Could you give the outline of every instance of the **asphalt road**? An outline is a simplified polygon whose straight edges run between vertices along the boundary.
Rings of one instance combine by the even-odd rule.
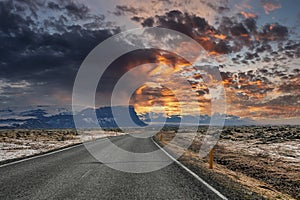
[[[167,162],[169,158],[163,153],[156,155],[152,160],[143,162],[138,162],[132,157],[123,159],[119,162],[103,163],[94,158],[86,149],[84,145],[79,146],[63,151],[14,164],[6,166],[0,167],[0,199],[210,199],[214,200],[220,198],[208,188],[177,164],[173,163],[162,169],[153,172],[145,173],[128,173],[113,169],[107,166],[107,164],[118,167],[124,166],[132,169],[133,166],[144,167],[150,166],[154,167],[163,162]],[[150,138],[145,139],[128,136],[121,136],[110,139],[111,141],[124,150],[138,153],[151,152],[159,149]],[[108,139],[102,139],[95,141],[92,145],[97,145],[97,151],[108,152],[110,148],[107,142]]]

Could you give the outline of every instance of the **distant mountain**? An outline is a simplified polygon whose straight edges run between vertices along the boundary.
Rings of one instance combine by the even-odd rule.
[[[147,124],[140,120],[132,106],[127,107],[122,106],[118,106],[114,107],[103,107],[96,109],[97,122],[93,119],[92,114],[95,111],[91,108],[85,109],[78,113],[77,113],[76,117],[80,123],[76,125],[82,128],[89,128],[98,127],[99,123],[101,127],[107,128],[112,127],[110,128],[121,127],[119,128],[126,127],[133,127],[140,126],[138,127],[147,126],[145,125]]]
[[[4,109],[0,109],[0,129],[24,128],[28,129],[41,128],[75,128],[73,117],[76,117],[80,123],[78,125],[82,128],[97,128],[99,125],[104,128],[131,127],[139,126],[140,127],[145,126],[150,122],[159,124],[163,123],[168,124],[177,124],[181,123],[184,125],[209,125],[211,121],[211,117],[208,115],[201,115],[197,117],[189,115],[181,117],[176,115],[172,116],[164,117],[164,115],[160,113],[145,113],[138,115],[137,114],[132,106],[126,107],[122,106],[110,107],[103,107],[97,108],[95,112],[97,118],[96,120],[91,117],[94,112],[94,109],[90,108],[83,109],[74,116],[71,110],[71,107],[49,106],[41,106],[17,107],[12,107]],[[232,115],[226,115],[225,118],[225,126],[242,125],[256,125],[257,123],[251,119],[247,118],[242,118]],[[215,119],[224,117],[224,115],[215,114]]]
[[[65,106],[65,107],[53,105],[36,105],[38,106],[15,107],[11,107],[4,109],[0,109],[0,120],[9,119],[23,119],[36,118],[42,116],[51,116],[59,114],[63,114],[72,115],[72,111],[71,106]]]
[[[231,115],[227,115],[225,119],[225,126],[233,126],[250,125],[258,125],[259,123],[254,120],[250,118],[242,118],[237,116]]]
[[[0,110],[0,128],[4,129],[21,128],[31,129],[38,128],[75,128],[72,112],[70,106],[69,108],[65,108],[53,106],[29,106],[31,107],[16,108],[12,108],[4,109]],[[96,109],[97,121],[93,121],[90,116],[94,109],[90,108],[85,109],[76,114],[76,118],[81,122],[80,127],[89,128],[93,128],[98,127],[98,123],[103,128],[129,127],[136,126],[145,126],[146,124],[140,120],[132,106],[126,107],[119,106],[117,107],[103,107]],[[116,115],[112,116],[112,110]],[[128,113],[131,118],[122,116],[128,116]]]
[[[188,115],[182,116],[174,115],[165,117],[162,113],[144,113],[139,115],[140,119],[145,122],[148,123],[152,122],[153,123],[161,123],[172,124],[176,124],[180,123],[188,125],[197,125],[195,124],[204,125],[209,125],[211,122],[211,116],[207,115],[200,115],[196,117],[197,116]],[[237,116],[231,115],[221,115],[217,113],[215,114],[214,115],[214,119],[218,120],[219,119],[224,119],[225,117],[225,121],[224,125],[227,126],[231,126],[236,125],[234,126],[245,125],[257,125],[257,122],[249,118],[242,118]]]

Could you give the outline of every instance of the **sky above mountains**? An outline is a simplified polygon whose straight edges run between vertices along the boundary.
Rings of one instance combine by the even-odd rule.
[[[145,1],[131,0],[124,1],[116,0],[107,1],[97,0],[86,1],[60,0],[26,1],[21,0],[7,1],[0,1],[0,108],[22,105],[45,105],[49,104],[68,105],[72,104],[72,89],[76,74],[82,62],[89,52],[101,42],[113,35],[132,28],[147,27],[162,27],[178,31],[187,35],[195,40],[207,51],[210,58],[216,60],[215,66],[220,70],[223,81],[217,84],[223,84],[226,92],[227,113],[242,117],[249,117],[261,121],[299,123],[300,119],[300,69],[299,65],[300,51],[300,8],[300,2],[293,0],[194,0],[160,0]],[[149,69],[146,67],[138,73],[146,73],[160,80],[168,80],[171,74],[178,74],[188,79],[192,88],[188,88],[172,79],[168,81],[185,95],[183,102],[179,102],[174,93],[161,85],[150,84],[139,87],[132,97],[131,102],[138,112],[148,112],[153,105],[158,112],[162,107],[169,115],[180,114],[180,106],[191,107],[190,114],[198,114],[193,112],[191,102],[196,102],[200,107],[203,114],[210,114],[211,93],[203,82],[200,72],[186,61],[171,53],[157,50],[149,51],[142,50],[133,52],[121,57],[112,63],[107,73],[103,84],[97,92],[97,106],[105,105],[100,99],[109,95],[117,79],[129,70],[138,65],[149,63],[157,63],[157,67]],[[123,103],[120,97],[119,104]],[[200,62],[198,67],[202,67]]]

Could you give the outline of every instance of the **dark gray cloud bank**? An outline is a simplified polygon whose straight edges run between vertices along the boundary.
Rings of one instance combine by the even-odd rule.
[[[0,68],[1,66],[0,79],[7,84],[2,86],[2,90],[1,101],[7,101],[14,98],[14,92],[17,96],[20,91],[10,84],[22,81],[26,81],[31,86],[27,88],[23,88],[23,92],[27,92],[30,95],[46,95],[58,92],[58,90],[65,91],[70,94],[75,76],[81,63],[90,51],[98,44],[115,33],[119,32],[119,28],[112,25],[108,22],[106,22],[104,16],[99,16],[91,14],[88,7],[82,4],[76,4],[72,1],[47,1],[43,3],[39,3],[34,1],[0,1]]]

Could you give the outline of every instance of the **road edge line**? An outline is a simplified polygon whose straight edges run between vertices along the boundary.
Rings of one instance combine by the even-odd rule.
[[[22,159],[6,163],[2,165],[0,165],[0,168],[16,164],[30,160],[32,160],[38,158],[43,157],[57,153],[68,150],[78,147],[84,144],[82,143],[81,143],[67,147],[55,150],[49,151],[51,152],[46,152],[39,155],[34,155],[27,158]]]
[[[54,149],[47,152],[42,152],[36,155],[30,155],[29,157],[19,158],[15,158],[19,160],[17,160],[6,163],[0,165],[0,168],[16,164],[30,160],[46,156],[50,155],[64,151],[77,147],[78,147],[85,144],[86,143],[93,142],[91,141],[86,141],[84,142],[83,142],[69,146],[58,148],[60,149]],[[97,140],[107,139],[109,137],[101,137],[103,138],[98,138]],[[116,137],[118,136],[114,136],[112,137]]]
[[[165,150],[151,137],[151,139],[156,146],[158,147],[169,157],[177,164],[184,169],[189,173],[195,178],[203,184],[217,195],[222,199],[224,200],[228,200],[227,198],[212,186],[210,185],[187,167],[172,156]]]

